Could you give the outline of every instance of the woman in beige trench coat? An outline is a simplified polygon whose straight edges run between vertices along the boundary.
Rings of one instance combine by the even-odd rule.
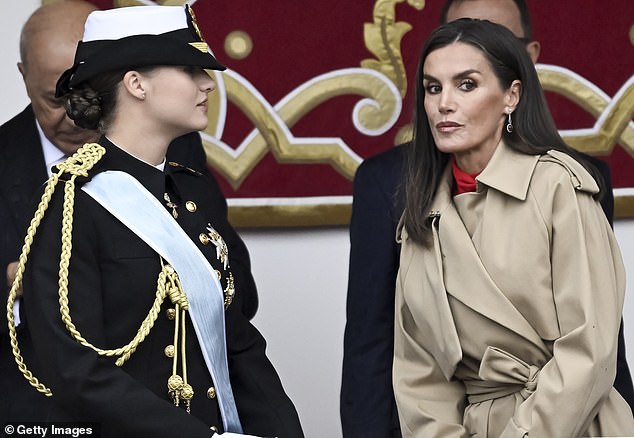
[[[519,41],[506,28],[486,21],[463,19],[442,26],[429,37],[421,56],[417,83],[415,129],[405,180],[406,206],[397,237],[402,241],[400,268],[397,280],[394,387],[404,437],[527,437],[634,436],[634,420],[626,402],[613,388],[616,369],[617,338],[625,290],[624,268],[616,240],[597,200],[603,187],[598,173],[561,140],[548,110],[533,64]]]

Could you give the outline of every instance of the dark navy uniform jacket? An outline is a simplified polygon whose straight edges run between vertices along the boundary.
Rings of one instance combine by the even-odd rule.
[[[9,263],[18,259],[24,239],[24,233],[33,215],[33,200],[48,177],[41,145],[31,105],[0,127],[0,279],[0,298],[6,304],[8,289],[4,276]],[[168,149],[167,158],[200,171],[207,176],[210,205],[224,225],[223,236],[234,259],[233,275],[241,274],[241,291],[234,304],[242,307],[244,314],[250,319],[255,315],[258,305],[257,289],[250,272],[250,262],[247,248],[234,229],[227,224],[227,206],[226,201],[216,181],[206,168],[206,158],[198,133],[192,133],[175,139]],[[6,394],[0,397],[0,424],[10,421],[45,421],[48,399],[37,393],[26,381],[18,370],[10,350],[5,312],[0,312],[0,394]],[[28,362],[32,362],[32,344],[24,312],[20,312],[23,323],[18,329],[18,337],[21,350]]]
[[[164,348],[174,342],[174,321],[167,317],[167,309],[174,307],[168,299],[163,303],[159,317],[144,342],[122,367],[115,366],[114,359],[103,357],[72,339],[61,320],[58,299],[58,266],[61,249],[61,234],[63,191],[60,187],[55,194],[35,238],[24,278],[24,303],[38,363],[39,377],[54,392],[51,420],[66,419],[95,421],[101,424],[103,436],[209,437],[211,425],[222,431],[222,424],[210,374],[206,368],[191,320],[187,318],[187,362],[188,380],[195,392],[191,405],[191,414],[173,404],[167,393],[167,380],[172,372],[172,359],[166,356]],[[133,338],[154,301],[161,264],[158,254],[81,189],[79,180],[75,195],[72,251],[68,279],[70,316],[84,338],[100,348],[111,349],[125,345]],[[295,438],[303,436],[296,410],[285,393],[279,378],[265,354],[265,341],[236,304],[239,299],[244,275],[240,272],[240,264],[229,249],[230,268],[236,267],[235,277],[236,301],[226,309],[226,336],[229,372],[239,415],[246,434]],[[165,192],[177,206],[178,223],[215,269],[222,273],[221,285],[226,288],[227,274],[216,255],[216,247],[199,237],[210,225],[223,235],[228,225],[222,218],[223,212],[214,210],[215,201],[209,191],[206,176],[175,163],[167,164],[164,172],[133,157],[103,138],[99,141],[106,149],[106,154],[89,173],[90,176],[105,170],[120,170],[131,174],[163,204]],[[197,208],[185,208],[186,201],[192,201]]]

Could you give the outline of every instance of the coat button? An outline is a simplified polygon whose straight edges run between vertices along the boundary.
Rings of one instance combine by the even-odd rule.
[[[210,241],[209,237],[208,235],[204,233],[200,233],[199,235],[199,239],[202,244],[204,245],[208,245]]]
[[[174,320],[176,315],[176,310],[173,308],[170,308],[166,309],[166,316],[168,320]]]
[[[218,432],[218,428],[216,426],[212,426],[210,427],[211,431],[214,431],[212,432],[216,433]]]
[[[197,210],[197,206],[195,202],[190,200],[191,201],[186,201],[185,205],[187,210],[192,213],[193,213]]]
[[[175,353],[175,349],[174,345],[169,344],[171,345],[166,346],[164,350],[164,352],[165,356],[169,358],[173,358]]]
[[[214,399],[216,396],[216,391],[214,387],[210,387],[207,391],[207,398],[210,399]]]

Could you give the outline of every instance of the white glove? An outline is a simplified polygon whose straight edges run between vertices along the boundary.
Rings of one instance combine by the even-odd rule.
[[[251,435],[238,434],[236,433],[226,432],[222,434],[216,434],[215,432],[213,436],[212,434],[212,438],[218,438],[216,437],[227,438],[264,438]]]

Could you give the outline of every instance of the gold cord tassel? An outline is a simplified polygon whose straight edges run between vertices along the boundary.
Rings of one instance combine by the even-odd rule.
[[[187,299],[182,289],[176,273],[170,265],[165,265],[163,270],[168,272],[168,285],[167,292],[171,300],[175,307],[174,334],[174,352],[172,366],[172,374],[169,378],[167,383],[168,393],[175,406],[179,406],[182,399],[187,412],[190,413],[191,403],[194,393],[192,386],[188,382],[187,377],[186,354],[186,312],[188,308],[188,304]],[[180,345],[182,377],[178,374],[179,342],[180,340]]]

